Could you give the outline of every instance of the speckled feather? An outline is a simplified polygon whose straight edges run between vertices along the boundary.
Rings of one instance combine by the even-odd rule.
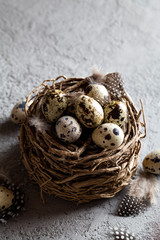
[[[118,207],[118,215],[121,216],[129,216],[133,215],[133,216],[137,215],[142,212],[144,212],[149,204],[152,204],[156,202],[156,197],[158,194],[158,182],[155,176],[151,174],[143,172],[142,170],[138,172],[136,177],[131,182],[127,193],[124,197],[120,203]]]
[[[136,238],[134,234],[130,232],[125,228],[123,227],[124,228],[120,227],[110,227],[112,226],[109,227],[110,231],[110,235],[114,237],[112,238],[115,240],[136,240]]]

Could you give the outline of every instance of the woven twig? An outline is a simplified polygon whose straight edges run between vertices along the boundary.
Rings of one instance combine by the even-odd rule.
[[[46,80],[36,89],[31,92],[27,99],[25,110],[27,117],[25,122],[21,125],[20,136],[20,147],[22,155],[22,160],[28,172],[31,179],[39,185],[41,192],[41,197],[43,200],[43,192],[50,194],[54,194],[62,198],[80,203],[88,202],[94,199],[104,198],[108,198],[112,197],[124,187],[128,184],[133,173],[137,169],[139,152],[141,148],[141,138],[145,137],[146,133],[146,128],[143,110],[143,108],[138,112],[131,99],[124,89],[121,81],[120,75],[116,73],[106,75],[106,86],[112,98],[117,97],[126,103],[129,116],[127,126],[123,129],[125,133],[125,138],[123,144],[116,150],[101,149],[97,147],[92,143],[91,136],[85,137],[76,143],[69,144],[63,143],[57,138],[53,128],[50,132],[45,131],[39,132],[32,126],[29,125],[29,117],[40,114],[42,98],[50,89],[60,89],[67,93],[82,91],[87,86],[89,78],[66,78],[65,76],[61,76],[56,79]],[[112,88],[113,84],[112,80],[109,88],[110,83],[109,79],[114,77],[114,89]],[[34,99],[34,100],[29,109],[27,110],[28,103]],[[140,122],[141,113],[143,113],[143,123]],[[144,127],[144,135],[141,131],[140,127]],[[115,84],[116,80],[117,75],[117,89]],[[57,81],[62,77],[63,81]],[[116,90],[120,88],[120,92]]]

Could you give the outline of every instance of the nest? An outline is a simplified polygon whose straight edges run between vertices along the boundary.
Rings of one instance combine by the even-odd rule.
[[[27,116],[25,121],[21,126],[19,140],[23,163],[26,168],[31,179],[39,185],[42,199],[43,201],[43,193],[52,194],[67,200],[75,201],[78,203],[88,202],[95,199],[106,198],[111,198],[129,183],[132,175],[137,168],[138,162],[138,158],[141,147],[141,139],[146,136],[146,130],[142,102],[141,105],[141,110],[137,111],[136,107],[123,87],[123,81],[118,73],[112,73],[106,75],[103,82],[110,94],[111,99],[115,99],[125,101],[128,109],[128,122],[124,129],[125,136],[123,144],[119,148],[112,150],[99,148],[95,146],[91,139],[91,135],[88,131],[78,142],[68,144],[60,141],[56,136],[53,124],[51,131],[37,131],[37,129],[29,124],[29,118],[34,115],[39,115],[41,112],[41,105],[43,96],[51,89],[59,89],[67,93],[82,91],[88,84],[91,78],[94,79],[94,75],[84,78],[68,78],[61,76],[55,79],[46,80],[36,89],[31,92],[28,97],[26,102],[25,111]],[[26,105],[32,101],[33,101],[28,110]],[[143,117],[143,123],[140,119],[141,114]],[[143,131],[140,130],[144,127]]]

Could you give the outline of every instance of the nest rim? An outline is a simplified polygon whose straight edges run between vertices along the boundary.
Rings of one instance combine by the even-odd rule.
[[[21,125],[19,138],[21,154],[23,163],[26,168],[31,179],[40,186],[41,198],[44,202],[43,193],[53,194],[64,199],[74,201],[78,203],[84,203],[96,199],[113,197],[128,184],[133,174],[136,170],[138,165],[138,159],[141,147],[141,139],[146,136],[146,126],[142,102],[140,99],[141,105],[141,110],[138,112],[132,100],[126,91],[125,91],[124,97],[119,99],[125,101],[131,118],[128,124],[123,144],[119,148],[110,150],[106,149],[102,149],[97,153],[91,152],[93,154],[83,155],[87,148],[91,143],[91,136],[87,138],[83,145],[77,148],[74,144],[65,144],[61,142],[52,135],[52,136],[45,131],[39,132],[28,124],[29,119],[32,114],[39,111],[41,107],[41,98],[51,89],[58,89],[63,90],[66,94],[82,87],[87,83],[90,77],[82,78],[68,78],[62,75],[54,79],[44,80],[41,85],[30,93],[27,98],[25,107],[26,121]],[[28,110],[27,106],[32,100],[33,101]],[[141,132],[141,127],[144,127],[144,133]],[[140,121],[141,114],[143,118],[143,122]],[[130,139],[130,134],[131,130],[133,135]],[[52,83],[51,87],[48,83]]]

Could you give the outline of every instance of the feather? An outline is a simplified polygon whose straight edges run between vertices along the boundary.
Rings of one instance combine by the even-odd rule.
[[[131,181],[130,186],[128,193],[129,196],[133,196],[136,198],[141,199],[139,200],[144,200],[152,204],[156,202],[156,197],[158,194],[158,182],[156,176],[153,175],[148,173],[141,170],[142,171],[139,171],[135,179]]]
[[[121,216],[126,217],[131,216],[135,216],[146,210],[146,203],[142,200],[139,199],[132,196],[130,196],[126,194],[123,198],[119,206],[118,211],[118,215]]]
[[[120,203],[118,207],[118,215],[121,216],[126,216],[137,215],[140,213],[145,211],[148,205],[155,203],[156,203],[156,197],[158,194],[158,182],[156,176],[152,175],[152,174],[144,172],[143,170],[140,170],[135,177],[131,182],[127,193],[124,197]]]
[[[42,119],[38,116],[34,116],[36,115],[32,116],[29,120],[29,122],[30,126],[34,126],[37,130],[37,131],[41,131],[40,132],[49,130],[50,126],[44,119]]]
[[[105,77],[103,73],[102,73],[97,69],[95,69],[94,68],[92,77],[94,81],[93,84],[94,82],[97,83],[103,84],[104,80],[104,76]]]
[[[127,230],[124,226],[123,228],[121,227],[115,227],[109,226],[110,231],[110,235],[114,237],[115,240],[119,239],[120,240],[136,240],[135,235]]]

